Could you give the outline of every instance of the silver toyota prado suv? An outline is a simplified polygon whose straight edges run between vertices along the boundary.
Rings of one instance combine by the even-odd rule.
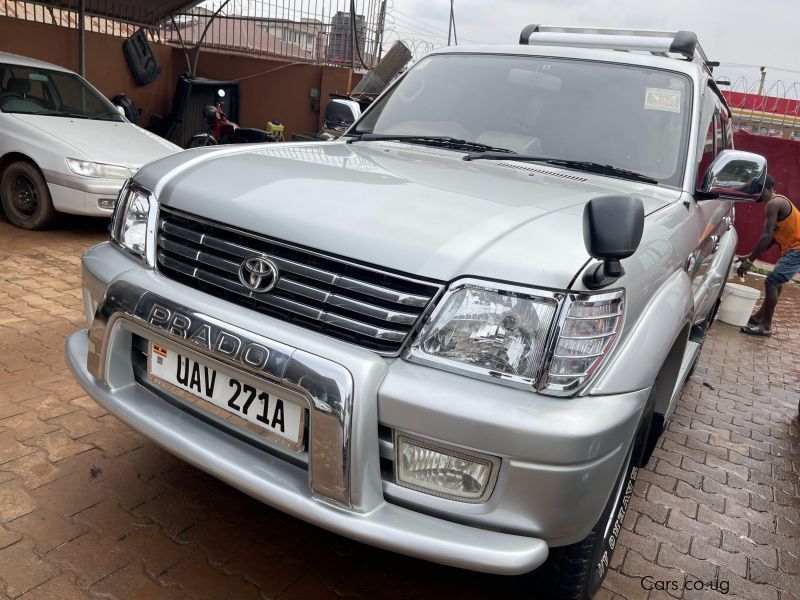
[[[558,598],[591,598],[609,567],[639,468],[645,465],[692,369],[714,315],[736,246],[733,202],[757,199],[767,176],[765,159],[732,149],[731,114],[713,79],[712,68],[693,33],[533,27],[523,29],[519,45],[442,48],[419,61],[380,96],[346,134],[336,142],[228,146],[192,150],[159,159],[136,172],[119,194],[109,240],[83,256],[83,290],[88,329],[71,335],[65,348],[71,369],[88,394],[119,419],[176,455],[275,508],[355,540],[424,559],[486,573],[517,575],[535,571]]]

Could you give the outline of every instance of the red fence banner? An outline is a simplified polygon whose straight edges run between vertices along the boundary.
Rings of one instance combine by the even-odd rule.
[[[800,100],[767,96],[729,91],[722,91],[725,97],[729,106],[733,109],[740,109],[744,111],[750,110],[762,112],[778,113],[784,115],[800,116]]]
[[[753,152],[765,156],[768,162],[768,172],[776,179],[775,192],[789,197],[794,205],[800,208],[800,142],[783,138],[754,135],[743,131],[737,131],[734,137],[735,149]],[[736,251],[737,255],[750,254],[763,230],[764,214],[764,204],[752,202],[736,202],[735,207],[736,213],[735,226],[739,240]],[[774,264],[780,255],[776,245],[760,258],[766,262]]]

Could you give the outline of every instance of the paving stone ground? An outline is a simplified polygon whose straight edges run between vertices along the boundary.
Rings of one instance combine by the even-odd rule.
[[[436,598],[537,597],[523,582],[441,567],[360,545],[276,512],[168,454],[128,429],[87,397],[71,377],[63,358],[64,337],[84,325],[78,260],[84,248],[105,238],[106,221],[70,218],[51,231],[33,233],[16,230],[0,216],[0,597],[18,599],[179,599]],[[800,286],[785,289],[772,339],[750,338],[723,324],[715,324],[671,422],[647,468],[642,470],[609,575],[597,599],[744,597],[749,600],[791,600],[800,598],[800,431],[797,418],[800,389]],[[682,589],[687,578],[690,583],[720,582],[717,590]]]

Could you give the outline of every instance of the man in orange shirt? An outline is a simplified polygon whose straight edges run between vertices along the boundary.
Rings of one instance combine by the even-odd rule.
[[[741,328],[742,332],[753,335],[768,336],[772,335],[772,319],[783,285],[791,280],[800,270],[800,210],[792,204],[788,198],[774,192],[774,177],[767,175],[764,190],[758,202],[766,202],[764,227],[763,232],[751,254],[747,257],[741,259],[737,272],[741,278],[752,266],[754,261],[774,244],[778,244],[781,251],[781,257],[765,280],[765,298],[760,309],[750,319],[747,326]]]

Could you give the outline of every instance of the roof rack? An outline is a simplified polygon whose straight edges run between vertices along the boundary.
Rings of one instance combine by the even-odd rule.
[[[625,51],[643,51],[662,56],[677,54],[683,56],[686,60],[699,62],[710,70],[716,65],[710,62],[698,41],[696,33],[689,31],[662,31],[544,26],[536,24],[531,24],[522,29],[519,44],[526,45],[534,43],[545,45],[611,49]]]

